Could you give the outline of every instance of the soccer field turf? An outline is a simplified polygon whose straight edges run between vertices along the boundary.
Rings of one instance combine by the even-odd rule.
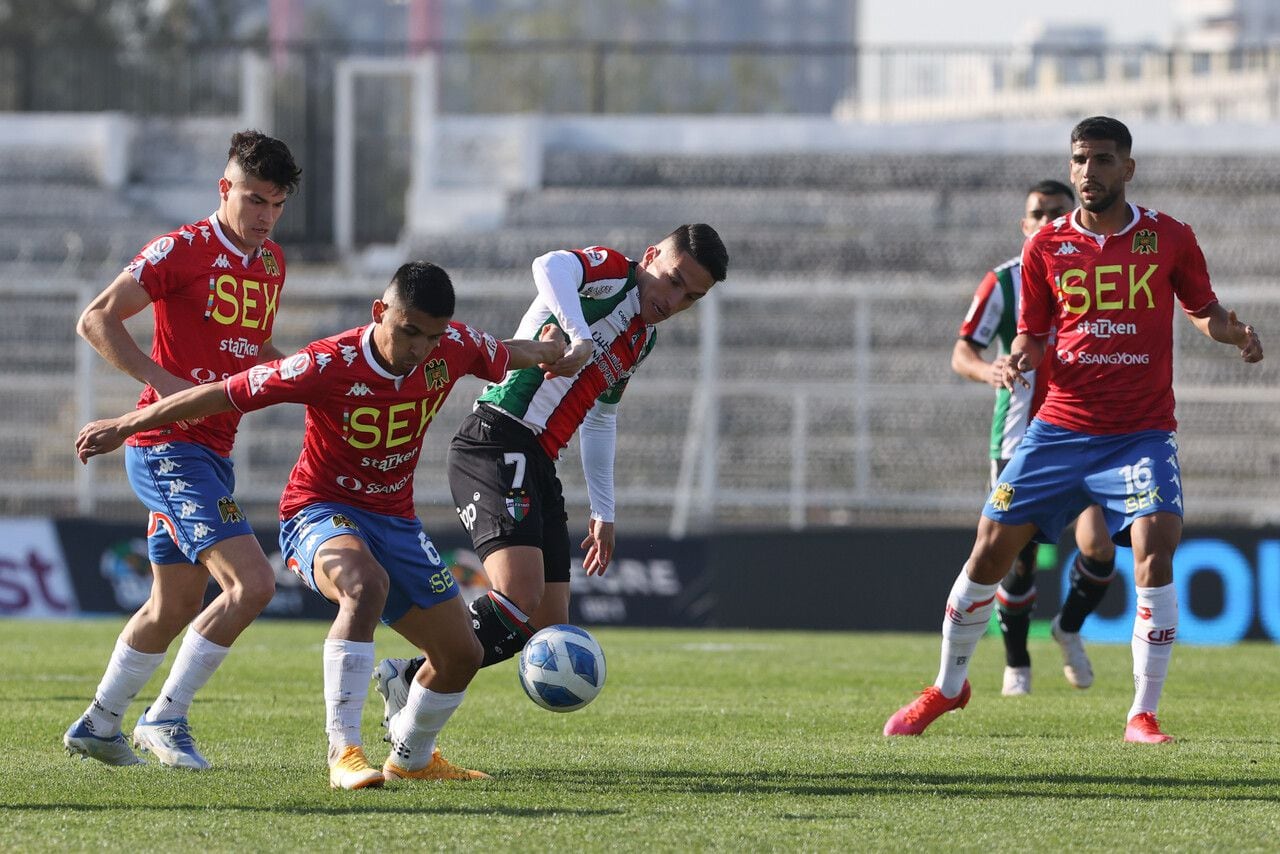
[[[523,696],[512,661],[481,672],[443,736],[446,757],[493,774],[492,782],[390,784],[385,790],[331,791],[327,783],[320,655],[325,624],[262,621],[250,628],[193,707],[192,727],[214,770],[196,774],[157,767],[109,768],[65,756],[60,736],[90,699],[121,623],[116,620],[53,622],[0,620],[0,731],[7,768],[0,775],[0,850],[254,851],[259,850],[894,850],[1275,850],[1280,839],[1280,658],[1274,645],[1176,649],[1160,719],[1178,743],[1153,747],[1120,742],[1132,688],[1128,646],[1092,647],[1097,681],[1087,692],[1067,686],[1052,642],[1032,641],[1037,672],[1031,697],[1002,699],[1000,642],[988,637],[978,649],[970,708],[941,718],[923,737],[887,739],[879,734],[886,718],[933,678],[938,642],[931,636],[745,631],[597,630],[608,659],[608,684],[593,705],[569,715],[544,712]],[[363,729],[372,762],[385,759],[379,698],[371,690]],[[399,637],[379,629],[378,656],[409,654]],[[130,725],[161,684],[168,662],[130,710]]]

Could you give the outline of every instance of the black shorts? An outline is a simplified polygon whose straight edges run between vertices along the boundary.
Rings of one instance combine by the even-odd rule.
[[[546,582],[569,582],[570,551],[567,516],[561,486],[553,462],[538,443],[534,434],[514,420],[482,405],[463,421],[450,446],[447,465],[449,484],[459,518],[470,535],[476,552],[483,561],[489,554],[511,546],[526,545],[541,548]]]

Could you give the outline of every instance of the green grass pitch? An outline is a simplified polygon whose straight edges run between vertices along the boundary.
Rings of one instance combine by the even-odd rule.
[[[1128,647],[1094,646],[1095,685],[1087,691],[1072,690],[1061,676],[1059,655],[1050,641],[1034,640],[1035,692],[1025,699],[999,697],[1002,657],[997,640],[984,639],[975,664],[970,708],[941,718],[922,738],[885,739],[879,734],[886,718],[934,676],[939,644],[933,636],[744,631],[597,630],[610,670],[601,698],[581,712],[559,715],[540,710],[522,694],[511,662],[481,672],[443,737],[447,757],[494,774],[491,782],[392,785],[382,790],[337,793],[327,788],[320,660],[324,624],[262,621],[250,628],[193,708],[192,729],[215,769],[198,775],[155,766],[115,769],[65,756],[60,735],[89,700],[121,623],[117,620],[46,622],[3,620],[0,624],[0,736],[6,767],[0,775],[0,851],[369,851],[384,850],[557,851],[672,850],[687,851],[1276,850],[1280,839],[1280,657],[1272,644],[1176,649],[1160,719],[1179,742],[1165,746],[1125,745],[1120,739],[1132,689]],[[371,690],[364,723],[371,761],[383,760],[379,699]],[[407,655],[406,645],[383,628],[378,655]],[[167,664],[129,712],[134,719],[158,688]]]

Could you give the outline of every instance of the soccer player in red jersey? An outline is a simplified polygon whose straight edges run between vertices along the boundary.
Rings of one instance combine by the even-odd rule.
[[[191,624],[158,698],[140,717],[132,735],[135,746],[153,753],[162,765],[201,770],[210,767],[191,737],[187,716],[192,699],[224,659],[233,641],[270,601],[275,588],[272,568],[233,497],[234,477],[230,455],[240,415],[230,412],[205,419],[167,424],[131,437],[125,463],[132,487],[149,511],[148,548],[153,578],[150,596],[123,629],[90,707],[63,735],[67,751],[115,766],[140,763],[120,730],[128,705],[163,661],[167,648],[184,627]],[[301,175],[286,144],[253,130],[233,134],[216,213],[153,240],[83,312],[76,330],[113,366],[144,384],[138,408],[200,383],[211,383],[281,355],[272,343],[272,330],[285,278],[284,253],[269,237]],[[150,356],[141,351],[123,321],[150,306],[154,316],[154,336]],[[223,592],[201,609],[211,575]]]
[[[477,779],[488,775],[451,765],[435,748],[436,736],[459,705],[483,655],[457,584],[414,513],[412,483],[427,428],[459,378],[469,374],[497,382],[508,370],[556,363],[566,349],[557,329],[545,328],[541,340],[499,340],[451,319],[456,305],[451,281],[443,269],[424,261],[402,265],[372,309],[372,323],[310,344],[292,356],[249,368],[218,383],[191,389],[124,416],[86,425],[76,445],[81,460],[115,449],[125,437],[160,425],[233,411],[243,413],[286,401],[307,405],[303,448],[280,500],[281,548],[287,566],[339,609],[324,646],[324,678],[331,786],[348,789],[382,785],[385,779]],[[429,663],[418,671],[406,705],[389,723],[392,752],[381,771],[369,765],[363,751],[360,722],[374,663],[374,631],[380,618],[425,654]]]
[[[1197,329],[1215,341],[1235,346],[1246,363],[1260,362],[1264,354],[1256,331],[1217,302],[1202,253],[1191,228],[1169,215],[1126,202],[1125,187],[1135,171],[1129,130],[1115,118],[1093,117],[1080,122],[1071,133],[1070,176],[1082,202],[1079,209],[1044,226],[1024,245],[1022,303],[1017,335],[1004,370],[1004,387],[1027,386],[1025,374],[1042,364],[1050,335],[1056,328],[1056,360],[1044,402],[983,509],[973,550],[950,593],[945,610],[940,670],[935,684],[885,722],[884,735],[918,735],[943,713],[966,706],[971,695],[966,670],[990,616],[999,580],[1028,541],[1055,542],[1066,522],[1091,503],[1100,505],[1115,543],[1133,547],[1137,607],[1132,642],[1135,697],[1127,717],[1124,741],[1144,743],[1169,742],[1155,717],[1179,621],[1171,561],[1182,532],[1182,504],[1172,383],[1172,320],[1176,301]]]
[[[990,270],[980,283],[953,348],[951,368],[962,377],[996,387],[997,393],[990,437],[991,479],[987,489],[994,488],[1046,392],[1051,363],[1045,362],[1027,376],[1028,387],[1004,388],[1003,371],[1016,332],[1022,279],[1020,255]],[[1065,677],[1075,687],[1085,689],[1093,683],[1092,667],[1079,634],[1083,621],[1102,599],[1115,573],[1115,549],[1100,507],[1093,505],[1082,512],[1074,527],[1078,553],[1072,565],[1070,587],[1060,611],[1051,624],[1051,634],[1062,650]],[[1035,575],[1037,543],[1031,542],[1019,553],[1013,567],[997,587],[997,612],[1006,656],[1002,695],[1017,696],[1031,693],[1031,662],[1027,644],[1031,613],[1036,597]],[[1046,224],[1071,212],[1075,198],[1070,187],[1056,180],[1044,180],[1029,188],[1020,225],[1026,239]],[[981,352],[994,342],[998,344],[997,358],[988,363]]]

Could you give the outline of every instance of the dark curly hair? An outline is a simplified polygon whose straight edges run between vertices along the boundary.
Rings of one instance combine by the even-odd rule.
[[[246,130],[233,133],[227,161],[237,163],[248,176],[274,184],[290,195],[298,188],[301,174],[287,145],[283,142],[255,130]]]

